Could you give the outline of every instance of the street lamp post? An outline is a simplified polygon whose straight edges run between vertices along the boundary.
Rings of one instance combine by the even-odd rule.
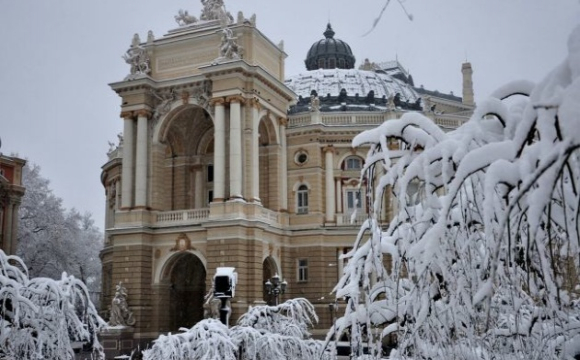
[[[278,305],[279,299],[280,294],[284,294],[286,290],[287,284],[286,280],[280,282],[280,277],[277,273],[272,278],[266,281],[265,285],[267,294],[274,296],[274,305]]]

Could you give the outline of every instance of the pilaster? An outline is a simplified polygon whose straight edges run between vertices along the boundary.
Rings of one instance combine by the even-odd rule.
[[[323,149],[325,156],[325,174],[326,196],[326,223],[335,223],[335,199],[334,176],[334,167],[333,162],[335,150],[333,146],[331,144]]]
[[[251,152],[251,167],[252,171],[251,182],[252,180],[251,187],[252,190],[251,195],[251,200],[259,203],[261,202],[260,195],[260,179],[259,156],[259,135],[260,113],[261,107],[257,99],[252,99],[250,102],[252,118],[252,129]]]

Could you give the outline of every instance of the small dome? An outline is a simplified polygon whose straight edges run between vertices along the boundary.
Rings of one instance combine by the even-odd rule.
[[[345,42],[339,39],[334,38],[335,33],[329,23],[325,32],[324,33],[325,38],[314,43],[308,52],[305,62],[307,70],[330,69],[338,68],[341,69],[354,69],[355,58],[349,45]]]

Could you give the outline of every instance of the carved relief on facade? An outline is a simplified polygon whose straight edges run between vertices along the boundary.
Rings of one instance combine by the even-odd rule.
[[[181,251],[195,250],[191,245],[191,241],[187,235],[183,233],[176,238],[174,247],[169,250],[173,252],[178,251],[183,252]]]

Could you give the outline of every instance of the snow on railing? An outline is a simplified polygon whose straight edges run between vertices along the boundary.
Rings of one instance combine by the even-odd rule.
[[[158,224],[167,223],[173,223],[184,222],[196,224],[201,222],[209,218],[209,208],[203,208],[201,209],[194,209],[173,211],[161,212],[157,213],[156,217],[156,221]]]

